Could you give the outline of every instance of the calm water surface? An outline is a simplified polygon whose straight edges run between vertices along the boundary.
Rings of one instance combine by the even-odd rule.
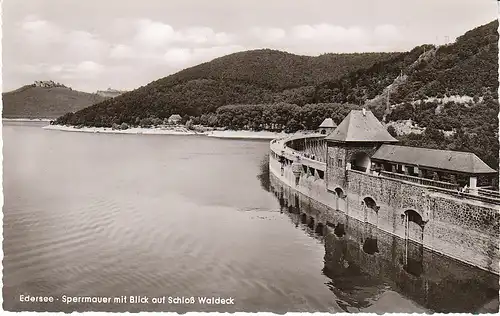
[[[325,250],[322,239],[312,233],[303,225],[296,226],[292,217],[281,211],[279,200],[266,189],[261,168],[268,151],[268,141],[223,140],[194,136],[134,135],[74,133],[42,130],[40,124],[4,122],[3,132],[4,144],[4,308],[12,311],[27,310],[176,311],[183,312],[195,310],[206,311],[334,311],[356,310],[356,306],[332,289],[331,279],[323,273]],[[62,304],[62,295],[73,296],[102,296],[141,295],[151,297],[174,296],[211,296],[234,297],[235,306],[144,304]],[[424,311],[423,307],[388,287],[381,287],[368,303],[369,310]],[[19,294],[52,295],[60,300],[51,304],[19,302]],[[363,282],[352,285],[363,291]]]

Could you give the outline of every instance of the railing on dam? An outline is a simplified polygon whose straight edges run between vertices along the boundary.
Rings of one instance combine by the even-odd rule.
[[[480,188],[477,190],[479,195],[482,196],[489,197],[493,198],[500,199],[500,192],[486,189]]]
[[[321,162],[326,162],[327,143],[324,139],[326,135],[320,134],[311,134],[298,137],[294,137],[285,142],[285,146],[286,146],[300,153],[306,158],[314,160]]]
[[[450,190],[457,190],[459,186],[456,184],[428,179],[395,173],[386,171],[380,171],[380,174],[387,177],[411,182],[420,184],[426,186],[430,186],[447,189]]]
[[[470,189],[464,192],[458,191],[459,185],[455,184],[428,179],[399,174],[385,171],[380,171],[380,176],[398,180],[403,181],[415,183],[426,187],[431,190],[447,194],[451,196],[473,200],[480,201],[486,203],[496,204],[500,204],[500,193],[490,190],[478,188],[474,194]]]
[[[500,205],[500,193],[482,188],[477,188],[474,192],[470,191],[463,192],[459,190],[459,185],[451,183],[439,181],[402,174],[385,171],[367,173],[350,169],[349,171],[355,172],[367,176],[388,178],[425,187],[433,191],[439,192],[462,199],[468,199],[498,205]],[[280,157],[285,157],[287,165],[291,165],[300,155],[300,162],[304,169],[304,173],[316,174],[320,179],[324,179],[326,172],[326,162],[322,162],[317,159],[308,158],[305,154],[307,152],[299,150],[305,148],[306,138],[308,139],[308,143],[312,143],[311,140],[318,140],[323,143],[324,135],[312,134],[311,135],[291,136],[271,141],[270,147],[276,161]],[[292,143],[295,148],[288,147]]]
[[[293,148],[289,146],[292,142],[296,145],[303,141],[306,137],[309,141],[314,140],[322,140],[326,135],[311,134],[309,135],[292,136],[273,140],[270,145],[271,150],[278,156],[282,156],[286,159],[292,162],[296,160],[297,156],[300,156],[302,164],[313,169],[321,171],[323,174],[326,170],[326,163],[320,160],[315,157],[316,159],[306,157],[306,152],[295,148],[301,148],[299,147]],[[325,155],[326,157],[326,150]]]

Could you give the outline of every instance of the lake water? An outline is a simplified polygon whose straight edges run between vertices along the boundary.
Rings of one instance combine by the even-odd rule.
[[[269,177],[265,170],[268,148],[267,141],[227,140],[196,136],[137,135],[74,133],[42,130],[42,124],[4,122],[3,132],[4,144],[4,276],[3,283],[4,309],[12,311],[30,310],[49,311],[269,311],[281,313],[291,311],[319,311],[332,312],[355,311],[396,311],[417,312],[429,309],[396,286],[381,280],[372,294],[373,281],[362,277],[353,278],[349,286],[357,291],[346,291],[325,274],[325,247],[323,238],[313,233],[304,225],[298,225],[294,217],[283,211],[283,205],[269,189]],[[64,304],[62,296],[148,296],[149,304],[112,303],[108,304]],[[234,298],[234,305],[153,304],[150,298],[217,296]],[[50,295],[58,299],[53,303],[20,303],[20,294]],[[355,292],[367,294],[363,304],[357,304]]]

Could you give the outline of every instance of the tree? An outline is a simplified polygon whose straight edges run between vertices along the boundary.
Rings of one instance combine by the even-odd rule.
[[[391,136],[395,137],[395,139],[398,135],[396,130],[393,125],[389,125],[387,128],[387,130]]]

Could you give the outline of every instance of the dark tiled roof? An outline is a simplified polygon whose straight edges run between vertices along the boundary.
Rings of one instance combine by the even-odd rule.
[[[372,157],[373,160],[382,160],[405,164],[445,170],[471,174],[480,174],[495,173],[496,171],[488,166],[478,157],[474,153],[453,151],[413,147],[391,145],[383,144]]]
[[[364,112],[360,110],[352,110],[333,132],[328,135],[325,139],[330,141],[343,142],[398,142],[395,138],[390,135],[384,127],[373,114],[370,110]]]
[[[326,118],[321,124],[319,127],[322,128],[333,128],[337,127],[337,126],[334,121],[330,118]]]

